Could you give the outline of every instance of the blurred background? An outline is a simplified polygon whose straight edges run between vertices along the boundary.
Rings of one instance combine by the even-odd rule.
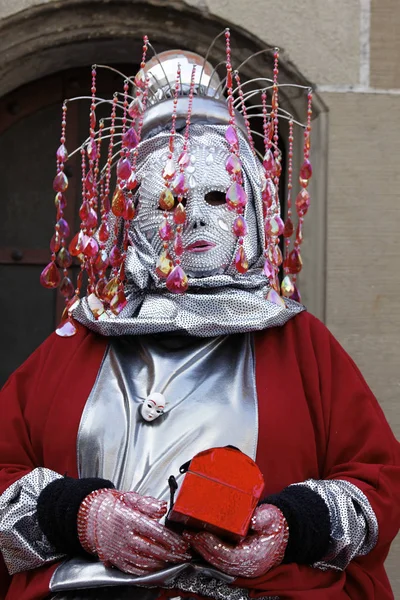
[[[90,64],[110,63],[131,76],[140,62],[141,37],[146,32],[158,51],[175,48],[190,49],[204,55],[213,37],[229,24],[232,34],[232,57],[234,67],[255,52],[267,46],[281,48],[281,80],[315,86],[312,152],[314,171],[311,208],[307,216],[303,254],[304,267],[300,282],[303,300],[311,312],[323,320],[359,366],[379,400],[397,438],[400,432],[398,400],[400,389],[400,289],[399,248],[400,210],[399,193],[400,121],[400,1],[394,0],[185,0],[147,0],[0,0],[0,315],[0,384],[54,329],[64,304],[59,294],[41,288],[38,275],[50,259],[49,241],[53,233],[55,214],[52,180],[55,174],[55,152],[59,144],[62,99],[90,93]],[[71,151],[87,136],[89,103],[73,103],[68,110],[67,147]],[[68,217],[73,224],[79,205],[80,172],[78,163],[73,161],[65,168],[70,179]],[[271,75],[271,55],[259,55],[242,69],[243,79]],[[400,598],[400,544],[396,544],[387,562],[395,596]],[[115,89],[122,89],[123,82],[106,70],[98,77],[99,95],[110,96]],[[281,105],[303,121],[305,105],[295,93],[281,96]],[[217,43],[209,58],[215,65],[223,56],[223,45]]]

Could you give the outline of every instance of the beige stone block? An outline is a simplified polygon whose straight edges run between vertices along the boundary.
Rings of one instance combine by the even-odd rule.
[[[359,80],[359,62],[360,2],[353,0],[290,0],[283,2],[272,0],[206,0],[211,13],[240,26],[262,39],[269,44],[281,47],[285,50],[288,57],[306,77],[318,84],[357,84]]]
[[[400,38],[399,34],[400,26],[400,4],[398,0],[372,0],[371,7],[371,81],[372,87],[391,89],[396,88],[400,88],[400,63],[398,59],[400,52]]]
[[[377,397],[397,437],[400,437],[400,410],[399,406],[400,384],[400,310],[399,243],[400,207],[398,193],[400,182],[398,159],[400,152],[400,97],[387,95],[347,94],[324,94],[323,98],[330,109],[330,122],[328,216],[327,314],[327,325],[357,363]],[[400,537],[392,548],[387,565],[395,597],[400,599],[400,579],[398,569],[400,562]]]

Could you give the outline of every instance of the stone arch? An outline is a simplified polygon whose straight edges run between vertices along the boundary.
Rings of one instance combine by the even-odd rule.
[[[0,97],[24,84],[62,70],[94,63],[138,63],[143,33],[147,33],[158,50],[183,47],[204,55],[212,39],[226,27],[229,23],[178,0],[174,0],[166,5],[158,0],[141,1],[123,0],[53,0],[16,13],[0,22]],[[307,224],[308,234],[303,253],[306,265],[301,283],[305,302],[315,314],[324,319],[325,307],[325,230],[327,111],[321,99],[314,95],[314,157],[315,171],[319,175],[313,182],[315,201]],[[269,46],[240,27],[232,25],[232,58],[234,66],[240,64],[250,55]],[[265,53],[253,58],[241,70],[243,80],[263,75],[270,76],[272,72],[272,53]],[[311,84],[283,52],[280,64],[280,79],[282,83]],[[281,95],[281,104],[299,118],[304,118],[304,102],[300,102],[299,95],[291,88],[286,88]],[[224,59],[224,39],[220,38],[210,53],[209,60],[215,64]],[[271,40],[278,46],[280,40]]]

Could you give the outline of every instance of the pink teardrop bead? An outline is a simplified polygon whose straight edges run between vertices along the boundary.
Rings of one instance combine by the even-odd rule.
[[[60,236],[58,232],[57,232],[53,234],[53,235],[50,242],[50,247],[51,251],[56,253],[57,252],[60,250],[61,244],[61,240]]]
[[[71,266],[72,262],[72,258],[67,248],[63,247],[64,248],[61,248],[57,256],[57,263],[60,268],[67,268]]]
[[[56,156],[58,160],[62,163],[65,163],[68,159],[68,152],[64,144],[61,144],[58,149],[56,153]]]
[[[109,258],[109,262],[112,267],[115,267],[120,265],[122,261],[122,255],[120,249],[115,245],[114,245],[110,252]]]
[[[56,330],[56,334],[61,337],[70,337],[74,336],[77,332],[77,328],[72,319],[68,318],[60,324],[58,328]]]
[[[185,194],[186,193],[188,188],[187,187],[184,173],[179,173],[175,179],[172,185],[172,190],[177,196],[181,196]]]
[[[91,237],[89,237],[88,241],[83,251],[84,255],[89,257],[93,257],[97,254],[99,249],[98,244],[95,238]]]
[[[79,211],[79,215],[82,221],[85,221],[88,215],[90,210],[90,206],[89,202],[85,200],[81,205]]]
[[[85,187],[88,192],[93,193],[94,189],[94,183],[93,172],[91,171],[89,171],[86,176],[85,179]]]
[[[181,256],[183,253],[183,244],[181,235],[178,232],[175,237],[174,244],[174,249],[175,253],[177,256]]]
[[[265,260],[264,266],[263,269],[264,275],[269,279],[270,279],[275,276],[275,270],[274,268],[268,260]]]
[[[182,268],[178,265],[173,268],[173,269],[166,279],[166,286],[169,291],[176,294],[182,294],[186,292],[188,288],[188,279]]]
[[[290,238],[292,235],[294,230],[294,226],[292,221],[290,217],[289,216],[286,220],[283,234],[285,238]]]
[[[90,160],[94,161],[96,160],[98,155],[96,141],[93,139],[88,142],[86,149],[87,153],[87,154]]]
[[[162,173],[163,178],[166,180],[171,180],[175,176],[176,170],[174,164],[173,158],[169,158],[171,159],[168,159]]]
[[[129,149],[133,149],[138,145],[139,141],[138,135],[133,127],[130,127],[126,132],[123,137],[122,140],[122,145],[127,148]]]
[[[307,159],[305,159],[300,169],[300,178],[304,180],[309,180],[312,176],[312,167],[311,162]]]
[[[129,178],[131,174],[131,165],[129,159],[125,158],[122,158],[118,161],[117,166],[117,175],[119,179],[125,180]]]
[[[59,225],[59,230],[61,234],[62,237],[68,237],[70,233],[70,229],[68,224],[66,220],[62,218],[57,221],[57,225]]]
[[[300,217],[303,217],[307,212],[309,208],[310,204],[310,195],[306,189],[302,189],[296,198],[296,203],[295,201],[297,213]]]
[[[248,230],[247,222],[243,216],[240,215],[234,220],[232,228],[234,233],[237,237],[243,237],[247,234]]]
[[[267,176],[270,175],[275,172],[276,166],[275,158],[271,149],[269,149],[266,153],[263,159],[263,165],[266,172]]]
[[[295,301],[299,303],[301,303],[301,296],[299,291],[296,285],[294,283],[294,290],[291,296],[290,295],[290,299]]]
[[[181,225],[185,223],[186,217],[186,211],[182,204],[183,203],[178,203],[174,211],[173,215],[173,219],[176,224]]]
[[[229,125],[225,133],[225,137],[228,142],[231,146],[235,146],[238,145],[238,139],[237,134],[234,127],[231,125]]]
[[[98,254],[93,264],[93,266],[96,272],[98,272],[105,271],[108,266],[109,262],[108,255],[106,251],[107,250],[101,249]]]
[[[116,315],[120,314],[127,304],[127,300],[124,292],[122,288],[120,288],[117,293],[112,299],[110,303],[110,308],[112,312]]]
[[[74,294],[75,290],[73,285],[71,281],[68,277],[64,277],[60,285],[60,291],[63,296],[68,299],[72,298]]]
[[[54,191],[59,192],[64,192],[68,187],[68,179],[63,171],[59,171],[53,181],[53,187]]]
[[[276,289],[271,288],[268,293],[266,299],[267,297],[267,300],[281,307],[286,307],[285,302],[281,296],[274,290]]]
[[[106,242],[109,238],[110,232],[108,224],[105,222],[103,223],[102,223],[98,231],[98,235],[100,242]]]
[[[55,197],[55,204],[56,208],[60,210],[64,210],[67,204],[67,201],[65,196],[62,192],[58,192]]]
[[[228,158],[225,164],[227,172],[231,175],[234,175],[240,173],[242,168],[242,164],[238,157],[234,154],[231,154]]]
[[[240,245],[236,254],[234,262],[237,271],[242,274],[246,273],[248,270],[248,263],[246,255],[244,249],[242,245]]]
[[[138,183],[134,173],[133,171],[130,176],[126,182],[126,184],[125,186],[127,190],[132,191],[137,187]]]
[[[183,167],[187,167],[188,166],[190,162],[190,158],[188,153],[186,152],[182,152],[179,157],[178,160],[178,164]]]
[[[40,281],[41,285],[48,289],[52,289],[57,288],[61,280],[61,276],[59,270],[54,262],[52,260],[45,268],[42,272],[40,276]]]
[[[166,219],[159,229],[159,236],[163,241],[167,241],[171,240],[173,236],[173,232],[172,228],[170,224]]]
[[[235,210],[239,208],[244,208],[247,202],[247,195],[243,187],[238,183],[234,181],[228,189],[226,196],[227,205],[231,210]]]
[[[140,97],[136,97],[130,104],[128,108],[128,113],[131,118],[134,119],[136,118],[143,112],[144,108],[142,101]]]
[[[284,228],[284,223],[280,216],[277,215],[269,219],[265,223],[265,230],[266,236],[278,237],[283,234]]]
[[[89,229],[94,229],[97,225],[97,215],[94,209],[90,207],[90,209],[87,216],[83,222],[85,226]]]

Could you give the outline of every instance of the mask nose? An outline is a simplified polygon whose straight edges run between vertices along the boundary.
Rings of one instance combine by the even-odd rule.
[[[202,213],[201,206],[203,198],[195,197],[189,200],[186,207],[187,213],[187,231],[195,231],[200,229],[208,225],[206,217]]]

